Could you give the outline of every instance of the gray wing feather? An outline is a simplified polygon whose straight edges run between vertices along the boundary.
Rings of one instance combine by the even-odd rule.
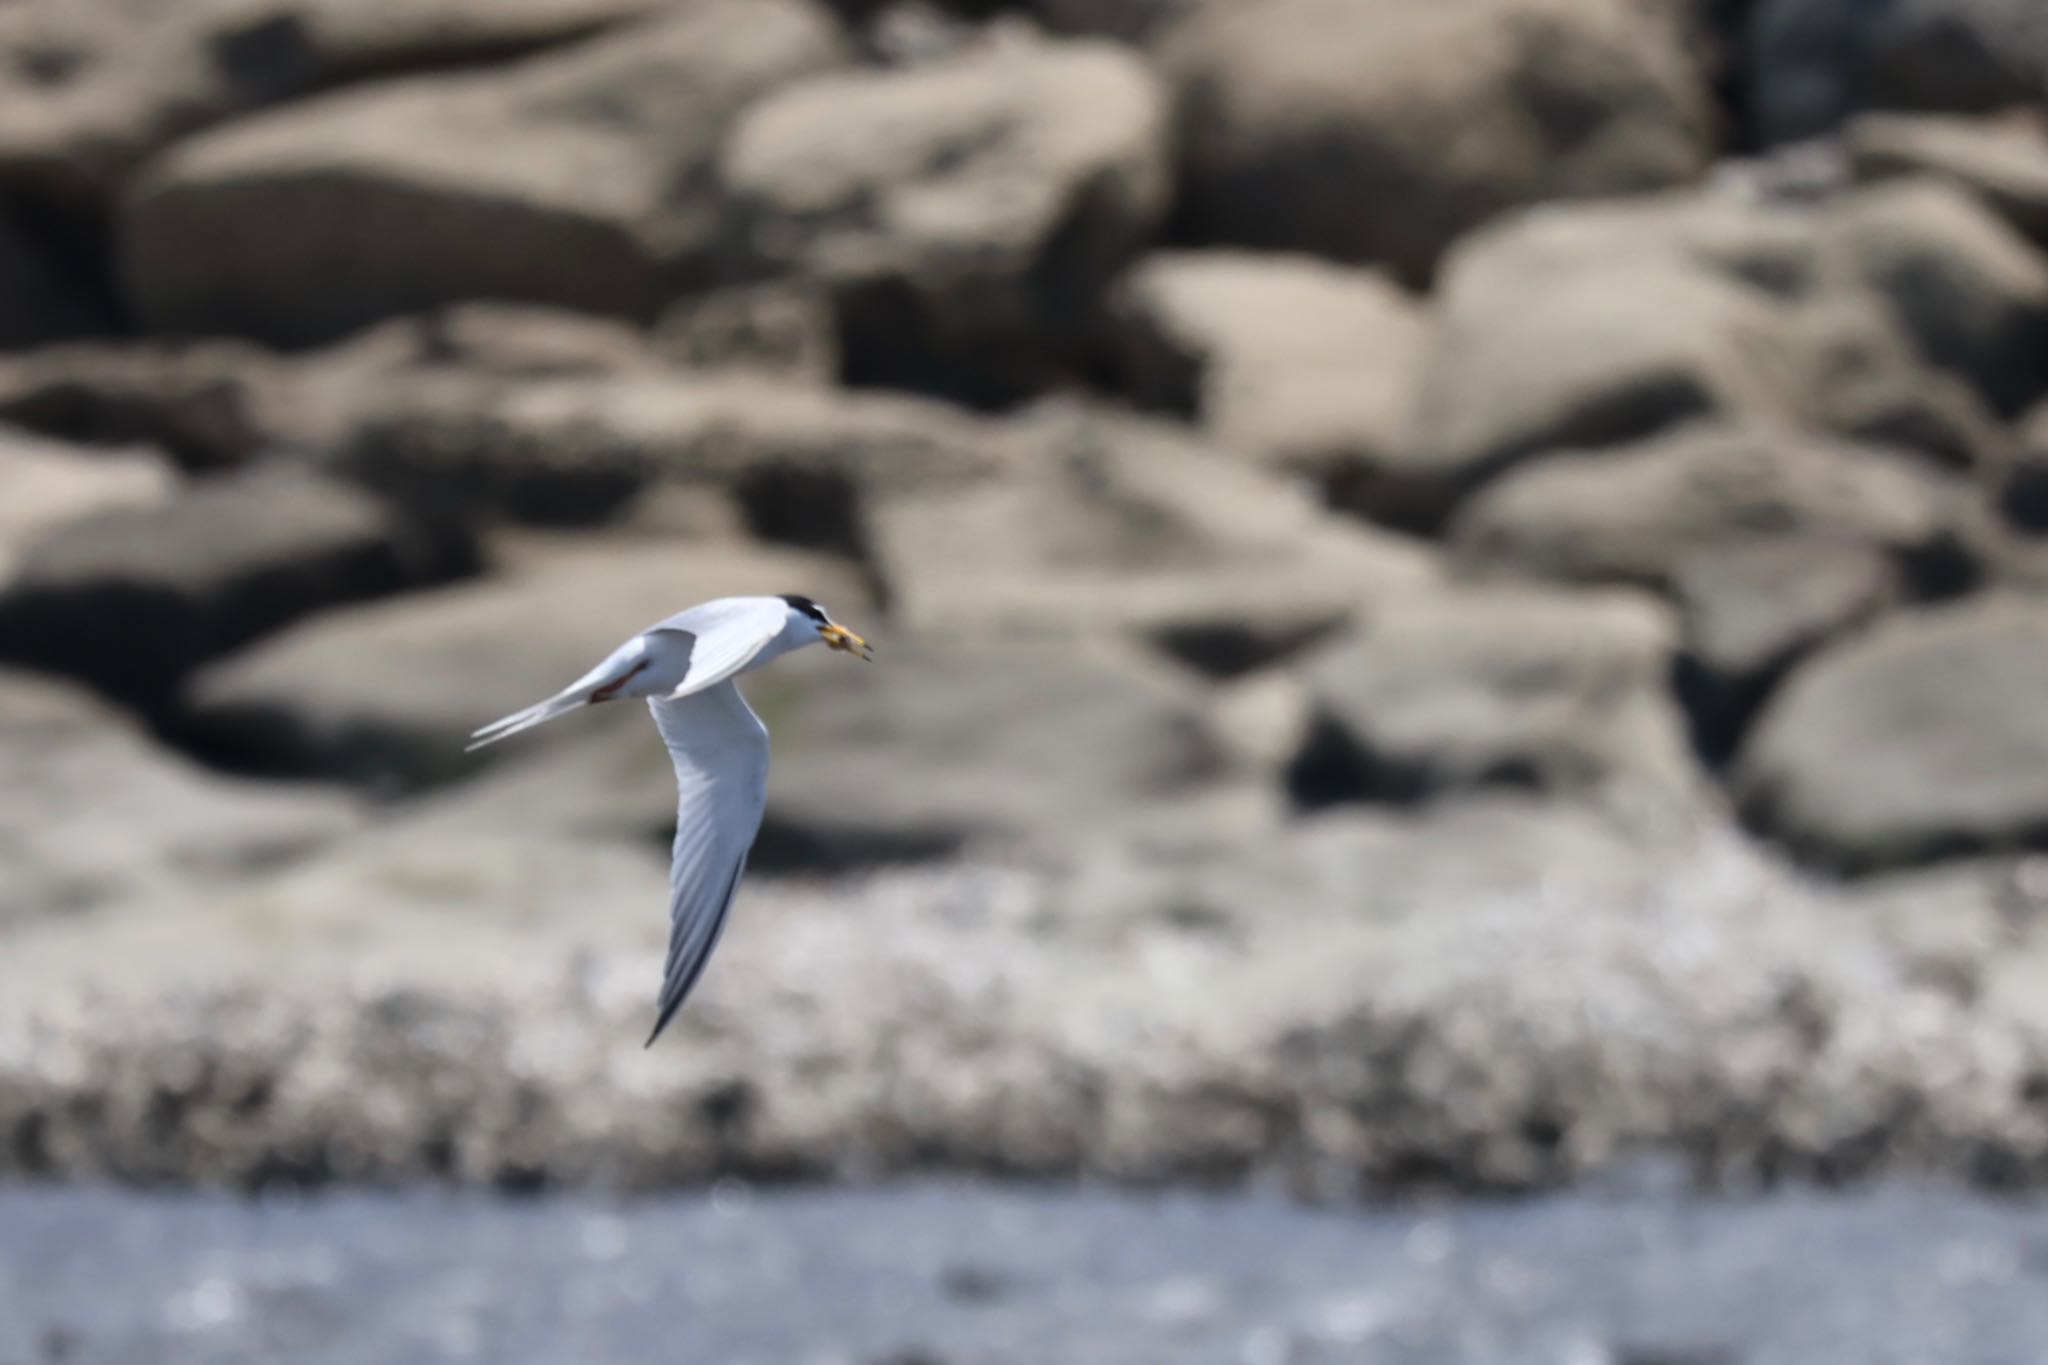
[[[678,788],[678,810],[670,879],[670,940],[656,1023],[647,1041],[650,1046],[679,1010],[700,977],[721,936],[765,806],[768,747],[766,731],[729,679],[681,698],[655,700],[649,705],[675,766]]]

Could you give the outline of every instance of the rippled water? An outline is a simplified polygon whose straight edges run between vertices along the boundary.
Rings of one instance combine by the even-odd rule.
[[[879,1191],[745,1191],[611,1203],[576,1196],[511,1202],[473,1196],[345,1193],[285,1201],[89,1190],[0,1190],[0,1365],[58,1362],[576,1363],[1071,1362],[1544,1362],[1559,1365],[1717,1365],[1721,1362],[2031,1362],[2048,1358],[2048,1209],[1923,1188],[1707,1202],[1672,1193],[1558,1196],[1523,1203],[1327,1212],[1254,1196],[1202,1197],[924,1183]]]

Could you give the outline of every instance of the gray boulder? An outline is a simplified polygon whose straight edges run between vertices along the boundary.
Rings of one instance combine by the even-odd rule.
[[[0,671],[0,757],[11,780],[0,804],[0,936],[36,921],[98,909],[110,903],[167,895],[173,887],[224,883],[272,870],[359,828],[365,812],[341,795],[239,782],[214,776],[155,746],[133,724],[74,690],[20,673]]]
[[[2019,454],[2007,471],[1997,490],[1999,506],[2006,518],[2023,532],[2033,535],[2048,532],[2048,403],[2043,403],[2028,414],[2021,425]]]
[[[2009,413],[2042,383],[2028,358],[2039,345],[2045,263],[1963,191],[1920,179],[1883,184],[1819,205],[1757,203],[1720,191],[1609,204],[1551,206],[1516,217],[1461,244],[1448,264],[1404,465],[1412,480],[1405,515],[1439,514],[1467,490],[1532,453],[1629,441],[1700,417],[1803,421],[1841,434],[1922,451],[1943,464],[1992,470],[2008,456],[1997,413]]]
[[[1681,43],[1679,26],[1629,0],[1406,0],[1362,9],[1347,0],[1283,0],[1265,5],[1211,5],[1175,30],[1163,56],[1181,103],[1185,210],[1191,227],[1207,239],[1387,264],[1411,284],[1428,281],[1449,242],[1506,209],[1544,200],[1637,192],[1692,180],[1711,158],[1710,120],[1704,83]]]
[[[251,461],[279,438],[281,403],[276,392],[284,371],[277,358],[262,349],[237,342],[212,341],[183,345],[105,343],[63,345],[0,358],[0,419],[64,440],[97,445],[148,444],[162,448],[188,470],[227,470]]]
[[[1312,477],[1333,502],[1372,509],[1386,469],[1401,459],[1427,329],[1416,303],[1376,274],[1296,256],[1217,251],[1160,253],[1135,267],[1117,289],[1111,346],[1124,388],[1141,403],[1195,417],[1218,444],[1276,470]]]
[[[530,306],[473,302],[381,324],[330,348],[285,355],[237,341],[141,341],[67,344],[0,358],[0,418],[63,439],[91,444],[148,443],[162,447],[189,470],[229,469],[284,451],[323,451],[336,444],[358,417],[419,376],[446,374],[524,380],[663,368],[638,331],[618,321]]]
[[[1843,135],[1855,174],[1864,182],[1922,175],[1940,178],[1970,191],[2013,227],[2039,245],[2048,246],[2048,132],[2038,117],[1977,118],[1933,115],[1867,114],[1848,124]]]
[[[1734,787],[1751,821],[1817,863],[1852,872],[1908,864],[1973,850],[2038,846],[2048,828],[2048,741],[2038,723],[2038,700],[2048,680],[2048,612],[2032,600],[1992,598],[1893,619],[1869,633],[1824,652],[1798,670],[1767,707],[1739,756]]]
[[[1921,179],[1880,184],[1855,195],[1828,217],[1828,242],[1849,277],[1879,299],[1928,364],[1963,375],[2008,416],[2048,391],[2040,357],[2048,352],[2048,261],[1967,192],[1936,180]]]
[[[1148,642],[1211,674],[1241,673],[1296,651],[1368,604],[1436,581],[1438,568],[1426,547],[1325,510],[1312,498],[1212,448],[1181,428],[1080,407],[1050,406],[1011,427],[1012,459],[1003,476],[971,486],[917,491],[877,507],[872,523],[875,559],[894,612],[907,629],[935,637],[1067,641],[1111,634]]]
[[[1508,237],[1476,240],[1450,263],[1426,360],[1401,482],[1389,487],[1376,514],[1409,523],[1431,525],[1464,495],[1507,467],[1540,451],[1628,442],[1692,419],[1789,416],[1797,407],[1797,343],[1785,307],[1756,288],[1687,260],[1650,258],[1601,260],[1590,251],[1565,265],[1543,244]],[[1528,228],[1531,236],[1569,230],[1559,223]]]
[[[724,545],[680,547],[656,543],[634,548],[588,546],[540,556],[505,576],[322,615],[206,668],[187,689],[179,729],[192,745],[241,767],[339,779],[374,787],[414,788],[468,774],[515,751],[509,744],[465,755],[467,736],[479,726],[560,690],[632,634],[696,602],[717,596],[778,591],[804,592],[857,622],[866,601],[859,579],[842,564],[814,557]],[[573,724],[544,727],[516,750],[554,743],[590,728]],[[590,724],[640,707],[605,710]]]
[[[625,514],[637,500],[664,483],[712,489],[737,499],[757,532],[769,538],[851,552],[863,550],[862,508],[867,502],[984,479],[1003,466],[1003,453],[988,424],[937,403],[902,397],[846,393],[742,373],[662,373],[537,380],[450,371],[395,383],[358,405],[350,430],[333,455],[332,467],[414,505],[558,525],[600,522]]]
[[[224,332],[295,344],[323,341],[380,319],[468,298],[516,299],[645,318],[702,273],[715,246],[719,203],[710,183],[718,141],[743,106],[777,84],[840,62],[843,44],[830,18],[804,0],[712,0],[503,71],[417,79],[340,95],[244,121],[179,145],[129,195],[120,220],[124,272],[135,308],[149,327],[170,332]]]
[[[1658,602],[1633,592],[1465,588],[1398,597],[1370,611],[1355,629],[1321,651],[1305,667],[1319,720],[1291,766],[1288,780],[1298,800],[1314,806],[1342,800],[1415,801],[1451,792],[1501,785],[1553,792],[1583,789],[1620,777],[1675,791],[1689,784],[1693,769],[1681,718],[1666,689],[1678,646],[1675,620]]]
[[[1866,547],[1932,580],[1954,575],[1962,557],[1967,486],[1893,450],[1859,446],[1782,427],[1734,426],[1691,429],[1596,453],[1555,456],[1508,473],[1479,492],[1459,510],[1451,531],[1453,545],[1467,560],[1485,568],[1571,581],[1619,581],[1669,591],[1687,562],[1764,536]]]
[[[1901,565],[1883,546],[1849,536],[1835,538],[1791,533],[1724,542],[1695,552],[1678,561],[1671,587],[1679,608],[1685,648],[1677,680],[1700,749],[1717,764],[1731,758],[1760,707],[1790,671],[1815,650],[1870,623],[1908,594]]]
[[[113,450],[93,450],[45,440],[26,433],[0,428],[0,486],[7,490],[7,499],[0,506],[0,591],[12,577],[19,559],[27,550],[63,526],[101,513],[159,506],[175,495],[176,473],[158,453],[144,446]]]
[[[209,35],[223,63],[238,71],[261,70],[270,81],[309,91],[371,77],[502,60],[581,38],[657,9],[662,0],[227,0],[211,7]]]
[[[1855,109],[1868,108],[1979,114],[2039,100],[2048,83],[2048,19],[2031,0],[1765,0],[1752,9],[1749,22],[1750,117],[1766,142],[1797,140],[1826,132]]]
[[[108,209],[135,168],[176,139],[251,109],[361,78],[511,56],[583,35],[652,7],[658,0],[214,0],[167,5],[150,0],[65,0],[61,3],[10,6],[0,21],[0,185],[50,211],[96,215]]]
[[[993,396],[1036,388],[1077,360],[1106,282],[1137,250],[1164,210],[1170,182],[1168,101],[1146,68],[1126,51],[1101,43],[1042,43],[1021,39],[970,49],[957,57],[903,70],[826,75],[772,95],[746,112],[720,159],[738,248],[761,269],[799,274],[831,290],[850,379]]]
[[[0,599],[0,652],[10,662],[73,674],[130,703],[154,709],[164,704],[188,673],[208,660],[316,610],[448,579],[474,568],[475,548],[461,533],[423,526],[367,494],[324,478],[288,470],[265,470],[203,482],[158,505],[108,509],[61,526],[25,548]]]

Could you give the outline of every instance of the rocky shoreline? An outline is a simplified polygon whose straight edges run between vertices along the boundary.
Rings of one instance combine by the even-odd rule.
[[[601,1188],[939,1171],[1226,1182],[1267,1175],[1311,1193],[1552,1188],[1656,1151],[1712,1183],[1927,1172],[2003,1188],[2048,1182],[2048,883],[2048,554],[2048,32],[2025,0],[1388,0],[824,4],[823,0],[38,0],[0,15],[0,1175],[248,1186],[361,1182]],[[471,728],[554,690],[617,640],[695,599],[801,590],[877,642],[875,668],[793,659],[751,692],[776,738],[768,822],[728,945],[671,1046],[637,1050],[659,939],[671,777],[640,716],[601,713],[469,756]]]

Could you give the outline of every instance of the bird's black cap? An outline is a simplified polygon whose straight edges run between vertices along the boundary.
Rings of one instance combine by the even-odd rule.
[[[821,607],[813,600],[805,596],[793,594],[783,594],[781,599],[797,610],[821,624],[829,624],[829,620]]]

